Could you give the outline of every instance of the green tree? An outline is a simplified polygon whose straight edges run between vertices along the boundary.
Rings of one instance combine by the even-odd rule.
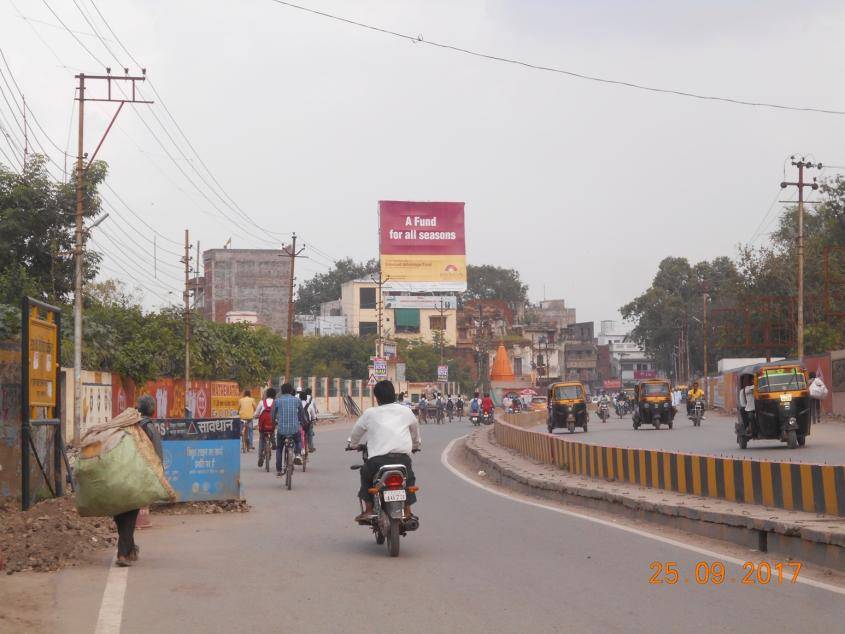
[[[379,269],[379,260],[372,259],[366,262],[358,263],[349,258],[345,258],[335,262],[333,268],[325,273],[319,273],[299,286],[297,291],[296,314],[308,314],[312,315],[318,312],[321,303],[335,300],[341,298],[341,286],[346,282],[378,273]]]
[[[435,383],[437,378],[437,367],[440,363],[440,351],[439,346],[426,343],[418,339],[404,340],[398,342],[398,351],[400,359],[406,363],[406,379],[411,382],[422,382]],[[447,347],[444,352],[444,363],[449,366],[449,379],[458,383],[465,392],[472,386],[471,369],[462,360],[454,358],[455,349]]]
[[[515,270],[491,265],[467,265],[467,291],[461,295],[463,301],[475,299],[497,299],[506,301],[515,306],[523,306],[527,301],[528,286],[522,282],[519,272]]]
[[[741,283],[740,275],[730,258],[718,258],[710,262],[701,262],[693,266],[685,258],[667,257],[660,264],[651,286],[642,294],[619,309],[625,319],[637,322],[631,335],[655,360],[663,371],[671,372],[674,367],[673,347],[677,344],[680,328],[686,328],[690,349],[690,366],[693,373],[700,372],[703,366],[703,296],[706,291],[713,304],[733,303]],[[714,351],[711,347],[707,367],[714,368]]]
[[[29,161],[23,173],[16,173],[0,164],[0,303],[17,306],[24,294],[55,303],[64,303],[72,297],[74,266],[71,254],[74,247],[75,192],[73,184],[56,183],[49,174],[45,157],[36,155]],[[106,177],[107,165],[98,160],[86,171],[85,204],[85,218],[92,218],[101,212],[98,188]],[[92,280],[96,274],[100,257],[94,252],[87,250],[84,265],[84,280]]]

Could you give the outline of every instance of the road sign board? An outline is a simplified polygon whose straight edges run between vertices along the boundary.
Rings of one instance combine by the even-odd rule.
[[[439,382],[448,382],[449,378],[449,369],[448,365],[438,365],[437,373]]]
[[[377,381],[380,380],[387,380],[387,363],[386,359],[377,357],[373,359],[373,375]]]
[[[371,374],[367,383],[367,385],[371,388],[375,386],[377,382],[377,380],[374,375]]]

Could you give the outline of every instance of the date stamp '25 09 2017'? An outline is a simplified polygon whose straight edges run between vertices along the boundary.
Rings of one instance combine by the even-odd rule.
[[[742,564],[742,571],[732,575],[722,561],[697,561],[692,569],[685,574],[680,570],[677,562],[671,561],[664,562],[654,561],[648,566],[652,573],[648,584],[657,585],[695,584],[700,585],[722,585],[729,584],[752,585],[781,585],[785,583],[796,584],[802,563],[796,561],[780,562],[755,562],[747,561]]]

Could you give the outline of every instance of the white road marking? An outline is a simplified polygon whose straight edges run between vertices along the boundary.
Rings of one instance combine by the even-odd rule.
[[[467,435],[453,439],[441,453],[441,463],[456,476],[470,484],[495,495],[520,503],[591,522],[677,547],[716,559],[729,562],[741,567],[747,561],[734,557],[658,535],[629,526],[616,523],[588,515],[525,499],[512,495],[476,481],[463,473],[449,463],[448,456],[455,443],[467,437]],[[804,577],[799,576],[796,582],[838,594],[845,595],[845,588],[836,586]]]
[[[125,593],[128,577],[129,567],[117,567],[112,560],[107,578],[96,626],[95,634],[120,634]]]

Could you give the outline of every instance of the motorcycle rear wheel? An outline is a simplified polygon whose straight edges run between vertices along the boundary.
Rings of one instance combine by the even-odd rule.
[[[399,522],[400,521],[391,519],[390,525],[386,539],[388,553],[390,557],[396,557],[399,555],[400,547]]]

